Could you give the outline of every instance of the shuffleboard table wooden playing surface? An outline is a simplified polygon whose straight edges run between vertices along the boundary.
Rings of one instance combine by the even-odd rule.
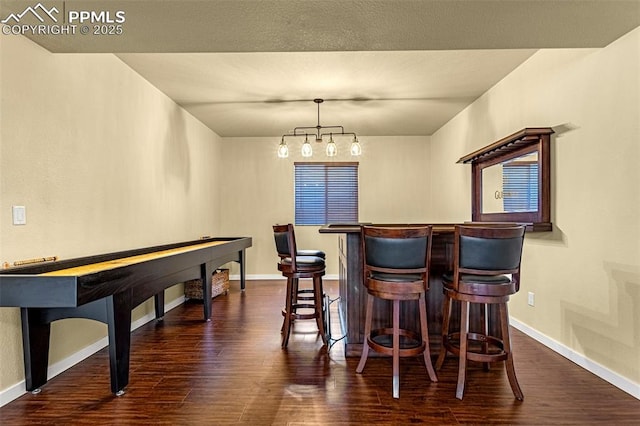
[[[164,312],[164,289],[191,279],[202,279],[204,320],[209,320],[211,315],[211,277],[214,270],[227,263],[234,261],[240,263],[241,289],[245,289],[245,250],[253,245],[250,237],[235,238],[210,238],[72,259],[11,268],[0,271],[0,307],[19,307],[21,311],[22,334],[25,369],[25,384],[28,391],[37,392],[47,381],[47,373],[51,322],[66,318],[87,318],[106,323],[108,327],[111,391],[117,395],[123,394],[129,380],[131,311],[147,299],[154,297],[156,319],[162,319]]]

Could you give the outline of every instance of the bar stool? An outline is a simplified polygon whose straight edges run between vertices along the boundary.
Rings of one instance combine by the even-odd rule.
[[[313,301],[315,297],[313,288],[309,289],[308,288],[302,289],[297,288],[297,281],[296,283],[296,287],[294,290],[294,294],[297,294],[297,301]],[[296,249],[296,256],[309,256],[318,257],[324,259],[327,257],[324,251],[313,249]],[[290,256],[288,255],[278,253],[279,259],[283,259]],[[286,314],[286,308],[283,308],[282,313],[284,317]]]
[[[465,386],[467,360],[485,363],[486,369],[490,363],[504,360],[509,383],[516,398],[521,401],[524,397],[516,378],[509,333],[509,321],[507,305],[510,296],[519,290],[520,280],[520,267],[525,228],[520,226],[482,227],[457,225],[455,229],[454,242],[454,259],[453,272],[443,276],[443,289],[444,293],[443,308],[442,346],[435,368],[440,369],[448,351],[459,357],[458,377],[456,397],[462,400]],[[471,303],[481,304],[484,317],[483,332],[471,332],[469,328]],[[487,308],[489,304],[498,306],[501,337],[490,335],[487,312]],[[449,330],[452,300],[460,301],[461,307],[460,331],[453,333]]]
[[[431,226],[400,228],[391,228],[364,226],[361,231],[362,248],[364,264],[364,283],[367,289],[367,300],[365,324],[365,337],[362,354],[356,372],[362,373],[368,358],[369,349],[392,357],[393,369],[392,385],[394,398],[399,398],[399,358],[422,355],[430,380],[437,383],[437,377],[432,365],[430,357],[425,294],[428,289],[432,231]],[[412,330],[400,328],[400,301],[419,300],[420,334]],[[393,302],[393,313],[392,328],[372,329],[374,298],[389,300]],[[391,335],[391,345],[387,340]]]
[[[284,317],[282,329],[282,348],[287,347],[294,320],[315,319],[317,324],[318,330],[324,343],[327,343],[325,328],[325,318],[323,302],[323,294],[322,277],[325,273],[325,257],[323,251],[313,250],[297,250],[294,229],[292,224],[285,225],[274,225],[273,229],[276,247],[279,258],[278,269],[287,279],[285,306],[282,311]],[[299,282],[300,278],[311,278],[313,284],[311,289],[299,289]],[[309,309],[310,313],[297,312],[300,309]],[[293,257],[291,253],[297,253]]]

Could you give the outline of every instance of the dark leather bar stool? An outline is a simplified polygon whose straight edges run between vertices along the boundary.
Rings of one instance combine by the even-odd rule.
[[[510,295],[514,294],[519,290],[521,257],[525,230],[524,226],[482,227],[457,225],[455,229],[454,242],[454,259],[453,272],[443,276],[443,289],[444,293],[443,310],[442,347],[435,368],[440,369],[448,351],[459,357],[459,364],[456,397],[462,400],[465,386],[467,360],[482,362],[488,369],[488,363],[504,361],[509,382],[515,396],[519,401],[524,398],[516,377],[509,334],[509,321],[507,304]],[[469,331],[470,307],[472,303],[481,304],[484,317],[483,329],[480,333]],[[487,305],[497,305],[500,324],[500,336],[490,336],[487,312]],[[460,332],[449,331],[452,300],[459,301],[461,305]]]
[[[294,290],[294,294],[297,294],[297,301],[313,301],[315,297],[313,288],[309,289],[308,288],[302,289],[297,288],[297,282]],[[326,254],[324,251],[312,249],[297,249],[296,252],[298,257],[303,256],[308,256],[319,257],[326,260]],[[290,256],[278,253],[278,256],[282,259]],[[285,309],[283,309],[283,317],[285,314]]]
[[[282,348],[287,347],[294,320],[315,319],[323,343],[327,343],[324,314],[322,277],[325,273],[325,261],[323,252],[315,250],[297,250],[293,224],[275,225],[273,227],[276,248],[280,261],[277,268],[287,279],[285,306],[282,312],[284,317],[282,329]],[[298,281],[302,278],[312,278],[312,288],[300,290]],[[312,311],[310,312],[298,312],[299,308]],[[292,256],[292,252],[297,254]]]
[[[364,283],[368,291],[365,324],[365,339],[361,358],[355,372],[362,373],[368,358],[369,349],[392,357],[393,369],[393,398],[399,398],[399,358],[422,355],[430,380],[437,383],[437,377],[432,365],[430,356],[425,294],[428,289],[432,231],[431,226],[402,228],[391,228],[363,226],[361,232],[362,248],[364,263]],[[400,328],[400,301],[419,300],[420,332]],[[393,301],[393,313],[392,328],[372,329],[374,298]],[[387,342],[391,336],[391,343]]]

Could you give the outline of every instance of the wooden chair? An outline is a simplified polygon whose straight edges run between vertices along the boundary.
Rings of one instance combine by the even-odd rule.
[[[383,354],[392,356],[393,370],[392,388],[394,398],[399,398],[399,358],[422,355],[431,381],[437,382],[437,377],[432,365],[430,357],[425,295],[428,288],[432,230],[430,226],[402,228],[391,228],[363,226],[361,233],[362,247],[364,263],[364,282],[368,292],[365,323],[365,337],[362,354],[356,372],[362,373],[368,358],[369,348]],[[400,301],[419,300],[420,334],[415,331],[400,328]],[[374,298],[389,300],[393,302],[393,313],[392,328],[372,329]],[[387,342],[391,335],[391,345]]]
[[[491,362],[504,361],[509,382],[515,397],[521,401],[524,397],[516,378],[509,333],[509,321],[507,305],[510,296],[519,290],[521,257],[525,230],[524,226],[507,226],[491,227],[463,226],[457,225],[455,229],[454,242],[454,259],[453,272],[443,276],[443,289],[444,293],[443,308],[442,347],[435,368],[440,369],[448,351],[459,357],[459,364],[456,397],[462,400],[465,386],[467,360],[484,363],[486,369]],[[472,332],[469,329],[471,303],[480,304],[484,318],[482,332]],[[490,335],[487,312],[487,305],[496,305],[498,310],[500,337]],[[451,333],[449,329],[452,300],[460,301],[461,307],[460,331]]]
[[[315,319],[324,344],[328,343],[325,328],[325,319],[323,301],[323,292],[322,277],[325,273],[325,261],[323,252],[314,250],[297,250],[293,224],[286,225],[274,225],[273,228],[276,247],[279,258],[278,269],[287,279],[285,306],[282,311],[284,317],[282,329],[282,348],[287,347],[292,326],[295,320],[310,319]],[[303,277],[312,279],[312,289],[299,290],[299,281]],[[311,310],[311,312],[298,312],[299,309]]]

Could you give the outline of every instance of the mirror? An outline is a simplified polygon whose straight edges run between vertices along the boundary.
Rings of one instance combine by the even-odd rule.
[[[482,169],[482,213],[498,213],[535,212],[538,208],[539,191],[538,182],[538,156],[536,151]]]
[[[526,128],[462,158],[457,163],[472,163],[472,221],[477,222],[515,222],[527,224],[527,231],[549,231],[553,228],[550,219],[550,135],[555,132],[550,128]]]

